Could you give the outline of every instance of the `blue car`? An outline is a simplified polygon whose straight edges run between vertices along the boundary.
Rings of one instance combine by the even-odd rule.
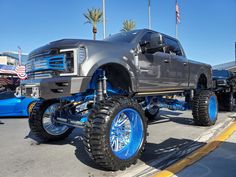
[[[0,64],[0,117],[7,117],[24,116],[28,116],[30,111],[33,107],[36,102],[36,99],[28,98],[24,97],[16,98],[14,94],[15,90],[18,85],[19,87],[20,79],[24,79],[26,78],[21,78],[19,74],[16,70],[16,66],[8,65],[4,65]],[[23,74],[24,77],[27,74]]]
[[[18,98],[14,96],[14,92],[10,91],[10,92],[5,91],[7,92],[4,92],[0,93],[0,117],[7,117],[24,116],[28,116],[33,107],[36,102],[36,100],[31,98],[28,98],[24,97]]]

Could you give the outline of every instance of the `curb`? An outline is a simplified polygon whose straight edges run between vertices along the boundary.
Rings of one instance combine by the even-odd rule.
[[[159,172],[152,177],[170,177],[174,175],[182,170],[188,166],[192,165],[194,163],[202,158],[214,150],[231,136],[236,130],[236,122],[232,122],[224,131],[214,138],[208,143],[183,159],[170,166],[162,171]]]

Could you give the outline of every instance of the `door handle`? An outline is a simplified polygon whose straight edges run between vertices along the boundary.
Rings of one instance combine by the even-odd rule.
[[[164,61],[165,63],[169,63],[169,60],[165,59]]]
[[[185,66],[187,66],[187,63],[185,62],[182,64]]]

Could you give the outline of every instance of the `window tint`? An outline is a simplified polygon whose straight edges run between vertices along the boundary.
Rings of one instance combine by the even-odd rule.
[[[155,53],[155,51],[151,51],[150,48],[151,37],[153,33],[154,32],[149,32],[147,33],[141,38],[140,43],[141,48],[144,54],[145,53]]]
[[[231,73],[227,70],[212,70],[213,73],[212,73],[214,77],[226,77],[227,78],[231,76]]]
[[[177,41],[173,39],[166,37],[164,37],[164,41],[165,43],[168,47],[168,53],[169,53],[181,56],[183,55],[180,47]]]
[[[158,52],[163,52],[163,49],[157,48],[153,48],[151,45],[151,40],[155,40],[156,39],[152,37],[158,34],[158,33],[151,32],[147,32],[141,39],[140,41],[140,45],[142,49],[142,51],[146,51],[144,52],[151,54]]]
[[[110,36],[103,40],[108,41],[123,42],[128,42],[128,43],[132,42],[133,39],[137,36],[140,31],[141,30],[134,30],[127,32],[123,32],[116,34]]]
[[[145,34],[141,39],[141,43],[148,42],[150,43],[152,34],[155,34],[151,32],[149,32]]]

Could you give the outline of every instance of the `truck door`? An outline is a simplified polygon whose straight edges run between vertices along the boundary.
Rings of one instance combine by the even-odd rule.
[[[167,37],[169,36],[164,36],[164,42],[167,47],[168,53],[170,53],[171,59],[171,67],[170,71],[169,76],[171,79],[171,80],[176,81],[172,83],[175,87],[180,89],[188,87],[189,71],[188,61],[186,58],[182,48],[177,40],[173,38]]]
[[[141,49],[142,53],[139,53],[138,58],[139,66],[138,71],[139,87],[139,91],[152,91],[159,90],[162,88],[167,88],[171,87],[170,83],[169,82],[169,75],[171,60],[170,62],[171,58],[170,54],[165,53],[161,50],[157,48],[152,48],[151,44],[151,40],[159,40],[152,37],[158,35],[158,33],[152,32],[147,32],[142,38],[140,42]]]

